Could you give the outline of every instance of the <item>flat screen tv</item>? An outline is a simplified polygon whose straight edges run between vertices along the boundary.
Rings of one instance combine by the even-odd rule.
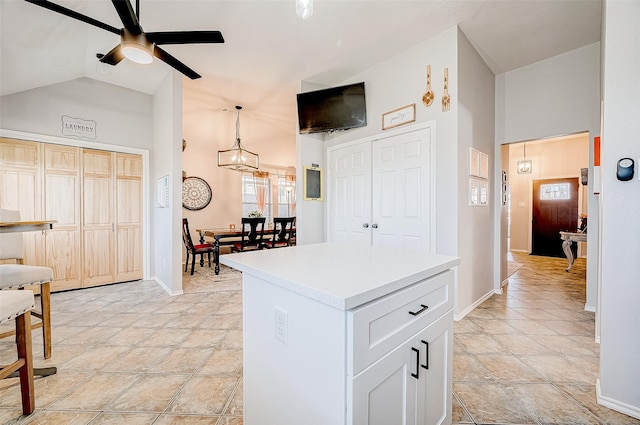
[[[298,115],[300,134],[305,134],[343,130],[352,128],[363,127],[367,125],[364,81],[359,83],[297,94]]]

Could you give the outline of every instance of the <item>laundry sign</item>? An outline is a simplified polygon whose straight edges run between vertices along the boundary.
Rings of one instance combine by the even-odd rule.
[[[95,140],[97,136],[96,129],[96,122],[91,120],[84,120],[79,118],[75,118],[64,115],[62,117],[62,134],[66,136],[72,136],[82,138],[87,138],[93,140]]]

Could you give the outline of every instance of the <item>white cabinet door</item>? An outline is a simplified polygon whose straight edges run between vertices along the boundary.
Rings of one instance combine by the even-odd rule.
[[[418,384],[417,399],[417,425],[435,425],[450,424],[452,420],[451,416],[452,408],[451,402],[452,380],[453,320],[453,312],[449,312],[419,334],[418,346],[420,350],[420,380]]]
[[[371,245],[371,146],[370,141],[340,149],[332,152],[330,159],[330,185],[329,192],[330,202],[329,241],[360,243],[364,245]]]
[[[416,406],[417,386],[419,382],[412,374],[420,373],[418,365],[418,353],[414,347],[416,341],[412,339],[394,350],[354,378],[352,382],[352,400],[353,406],[351,422],[346,422],[355,425],[414,425],[416,421]]]
[[[407,249],[411,251],[432,252],[435,244],[432,232],[434,225],[434,204],[433,173],[431,147],[434,142],[434,128],[430,125],[420,129],[344,147],[339,147],[329,151],[329,173],[328,184],[329,212],[328,241],[346,241],[379,246],[388,246],[395,249]]]
[[[353,402],[352,425],[386,425],[390,424],[413,425],[438,425],[451,423],[453,312],[451,311],[369,367],[352,380],[352,398]]]
[[[372,225],[373,245],[383,246],[395,249],[406,249],[412,251],[430,252],[431,207],[431,126],[424,129],[403,134],[373,142],[373,179],[373,197]]]

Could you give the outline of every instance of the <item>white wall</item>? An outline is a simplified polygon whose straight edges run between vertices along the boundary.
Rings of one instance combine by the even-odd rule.
[[[458,152],[456,144],[457,136],[458,93],[457,72],[457,27],[452,28],[428,40],[400,53],[394,57],[348,79],[343,84],[364,81],[366,90],[367,126],[325,137],[326,147],[382,133],[382,114],[398,108],[415,103],[416,107],[416,124],[436,119],[436,145],[435,154],[438,165],[436,171],[436,220],[438,224],[436,231],[436,251],[442,254],[457,255],[458,215],[457,195],[456,191],[458,178],[456,165]],[[435,99],[431,107],[425,107],[421,100],[426,88],[426,66],[431,64],[432,76],[432,89],[435,93]],[[441,106],[444,72],[445,67],[449,67],[449,92],[452,100],[449,112],[443,112]]]
[[[588,131],[590,136],[589,159],[589,174],[593,177],[593,137],[600,134],[600,43],[598,42],[540,62],[496,76],[496,145],[507,143],[539,139]],[[597,250],[593,249],[587,253],[587,296],[585,310],[596,311],[598,270]],[[590,192],[588,201],[589,219],[588,246],[598,247],[598,198]]]
[[[472,146],[488,154],[492,160],[489,168],[493,169],[495,139],[494,132],[494,75],[456,26],[429,40],[400,53],[394,57],[346,80],[343,84],[365,81],[368,126],[325,136],[325,146],[329,147],[383,133],[381,126],[383,113],[414,103],[416,107],[416,123],[436,120],[436,143],[435,147],[436,167],[436,249],[438,253],[462,256],[456,287],[456,316],[460,318],[480,301],[492,294],[494,285],[493,268],[493,220],[494,206],[475,208],[466,207],[468,188],[468,147]],[[425,107],[421,100],[426,88],[426,68],[429,63],[432,71],[432,90],[436,93],[432,106]],[[441,103],[445,66],[448,68],[449,78],[450,110],[443,113]],[[305,221],[304,230],[321,225],[319,217],[316,221]],[[303,140],[307,149],[313,141]]]
[[[600,403],[640,419],[640,309],[638,305],[640,298],[640,246],[638,212],[640,208],[640,180],[640,145],[637,138],[640,133],[640,85],[637,80],[640,73],[640,57],[637,53],[640,49],[640,3],[629,1],[604,1],[604,77],[602,166],[601,275],[602,280],[600,301],[601,335],[599,398]],[[630,182],[620,182],[615,178],[616,162],[623,157],[635,158],[636,164],[636,177]]]
[[[595,43],[572,51],[516,70],[496,76],[496,140],[499,144],[517,141],[540,139],[547,137],[590,131],[592,137],[599,134],[600,128],[599,104],[600,100],[600,72],[599,68],[600,52],[600,43]]]
[[[324,192],[323,201],[304,201],[304,166],[311,166],[316,163],[320,168],[325,169],[325,157],[324,136],[321,132],[315,134],[297,134],[296,139],[296,169],[297,175],[296,198],[296,232],[297,244],[308,244],[326,241],[325,227],[326,191],[327,187],[326,182],[327,172],[323,173],[323,188]],[[300,92],[306,92],[321,89],[327,87],[318,84],[302,81]],[[297,126],[296,132],[300,131]]]
[[[183,248],[181,232],[182,226],[182,155],[182,77],[176,72],[172,72],[163,80],[153,97],[153,151],[151,160],[153,172],[150,179],[151,207],[153,211],[152,234],[152,273],[156,280],[171,294],[182,294],[182,256]],[[168,174],[170,183],[170,197],[169,208],[156,208],[157,201],[155,191],[157,179]]]
[[[113,85],[85,78],[80,78],[62,83],[0,97],[0,128],[54,136],[62,136],[62,115],[96,121],[96,139],[91,142],[149,149],[152,143],[152,133],[151,129],[152,117],[152,96]]]
[[[494,104],[495,90],[495,76],[462,32],[458,30],[458,129],[457,154],[458,179],[457,192],[458,214],[458,255],[463,259],[458,269],[458,283],[455,313],[457,319],[461,318],[494,292],[494,283],[500,276],[494,277],[494,224],[493,215],[497,214],[495,198],[500,196],[500,188],[496,187],[493,170],[496,159],[494,151],[495,141],[494,108],[489,107]],[[473,207],[468,205],[469,182],[469,147],[489,155],[489,206],[477,206]]]

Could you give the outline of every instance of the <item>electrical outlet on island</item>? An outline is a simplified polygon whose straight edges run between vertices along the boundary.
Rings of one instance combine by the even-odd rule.
[[[280,308],[276,306],[275,313],[275,335],[276,339],[287,345],[288,335],[288,313]]]

